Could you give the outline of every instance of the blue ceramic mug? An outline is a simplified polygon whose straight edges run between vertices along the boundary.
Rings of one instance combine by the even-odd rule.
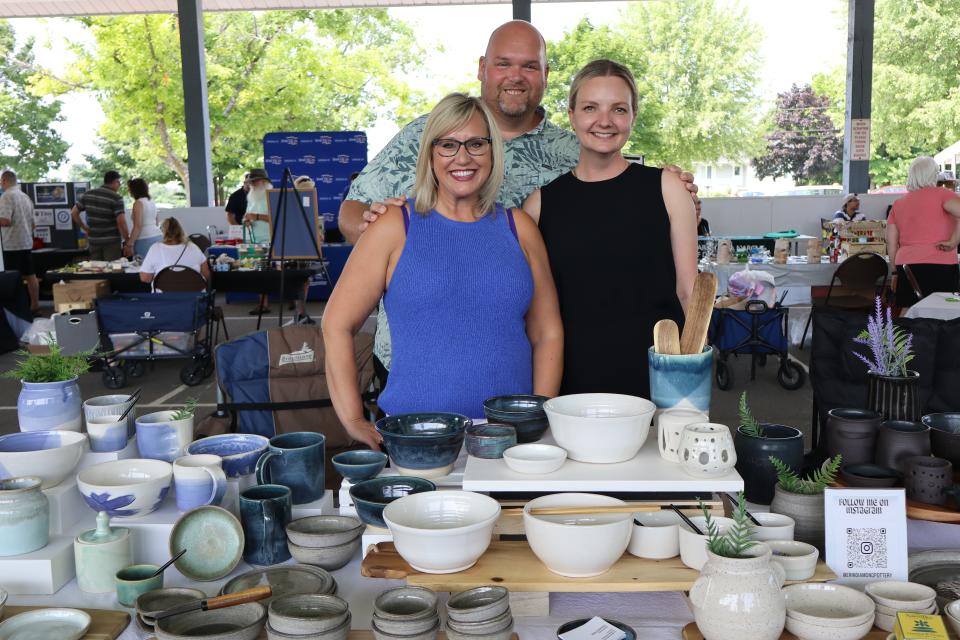
[[[188,511],[197,507],[208,505],[219,505],[226,491],[226,476],[222,468],[222,462],[219,456],[207,454],[208,455],[190,455],[179,458],[173,463],[176,505],[180,511]]]
[[[313,432],[294,432],[271,437],[267,450],[259,459],[256,466],[256,477],[258,484],[277,484],[289,487],[292,493],[292,504],[303,504],[313,502],[321,498],[325,491],[324,474],[325,437],[321,434]]]
[[[291,492],[288,487],[274,484],[267,484],[248,488],[240,494],[240,506],[241,520],[245,538],[243,557],[247,563],[258,565],[271,565],[286,561],[291,557],[287,544],[286,527],[291,520]]]

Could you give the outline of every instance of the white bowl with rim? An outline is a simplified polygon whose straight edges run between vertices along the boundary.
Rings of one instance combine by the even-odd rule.
[[[784,568],[786,581],[800,581],[809,579],[814,575],[820,551],[814,546],[804,542],[789,540],[768,540],[764,542],[771,548],[772,554],[771,560],[779,564]]]
[[[859,591],[842,585],[823,583],[802,583],[784,587],[782,591],[784,596],[788,618],[792,618],[806,624],[835,629],[861,626],[866,623],[873,623],[875,612],[875,605],[871,599]]]
[[[41,479],[41,489],[47,489],[58,485],[74,471],[87,447],[88,439],[87,435],[74,431],[54,430],[56,431],[40,431],[18,432],[0,436],[0,479],[27,476],[35,476]]]
[[[765,512],[753,512],[752,514],[756,520],[760,522],[761,526],[754,525],[752,532],[752,539],[756,541],[789,540],[794,540],[795,521],[791,517],[781,514]]]
[[[707,560],[707,542],[705,517],[701,516],[689,516],[690,519],[705,535],[696,534],[685,522],[679,525],[679,536],[680,556],[683,564],[692,569],[701,570]],[[721,534],[725,532],[732,526],[734,521],[729,518],[717,516],[710,518],[716,523]]]
[[[559,396],[546,401],[543,406],[548,418],[551,432],[558,445],[567,451],[568,457],[573,460],[590,463],[617,463],[632,459],[647,440],[656,405],[647,399],[621,394],[587,393]]]
[[[936,592],[933,588],[921,584],[903,581],[883,581],[867,584],[864,592],[877,603],[896,610],[904,610],[908,608],[925,609],[935,602]]]
[[[560,447],[546,444],[532,443],[516,445],[507,449],[503,453],[503,459],[508,468],[518,473],[537,475],[553,473],[562,467],[567,457],[567,452]]]
[[[948,623],[953,630],[954,634],[960,637],[960,599],[951,602],[944,607],[944,613]]]
[[[631,554],[642,558],[658,560],[676,557],[680,553],[679,540],[679,529],[682,521],[679,515],[671,511],[635,513],[631,537],[627,550]]]
[[[866,636],[873,627],[873,620],[856,626],[842,627],[826,627],[812,624],[793,618],[788,615],[785,620],[785,629],[801,640],[858,640]]]
[[[157,509],[165,498],[171,485],[173,466],[168,462],[152,459],[122,459],[103,463],[82,469],[77,475],[78,489],[89,506],[96,511],[106,511],[111,518],[140,517]]]

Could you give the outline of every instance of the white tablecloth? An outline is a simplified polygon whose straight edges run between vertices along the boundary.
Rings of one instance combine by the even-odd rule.
[[[732,274],[746,269],[769,272],[774,275],[775,285],[778,289],[786,287],[798,287],[829,286],[834,273],[838,267],[839,263],[822,262],[817,264],[798,263],[778,264],[771,263],[763,264],[730,264],[722,265],[715,263],[709,263],[703,266],[703,270],[715,273],[718,279],[718,289],[720,293],[726,292],[728,279]]]
[[[946,320],[950,320],[960,317],[960,297],[954,293],[940,292],[936,292],[924,298],[907,310],[906,317],[913,318],[929,318]]]

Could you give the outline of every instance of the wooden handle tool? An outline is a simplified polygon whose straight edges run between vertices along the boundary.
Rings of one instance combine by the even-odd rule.
[[[659,354],[678,355],[681,353],[681,347],[679,329],[677,323],[671,319],[664,319],[657,322],[654,327],[653,334],[655,352]]]
[[[233,606],[245,603],[258,601],[271,596],[273,589],[269,586],[260,586],[228,594],[186,603],[166,610],[155,615],[157,620],[184,613],[197,610],[211,610]]]
[[[697,275],[691,297],[687,309],[683,332],[680,341],[680,354],[700,354],[704,347],[714,306],[717,288],[717,279],[715,274],[710,272],[702,272]]]

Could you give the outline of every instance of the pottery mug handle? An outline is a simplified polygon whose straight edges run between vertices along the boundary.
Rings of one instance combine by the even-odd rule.
[[[256,480],[258,485],[267,484],[271,484],[270,476],[268,466],[267,466],[270,459],[281,454],[280,452],[272,450],[268,450],[263,454],[261,455],[257,462],[255,469]]]
[[[225,491],[226,481],[226,476],[222,468],[214,466],[204,466],[203,468],[210,476],[212,480],[212,489],[209,497],[205,504],[210,505],[215,505],[221,501],[217,499],[219,495],[222,501],[222,497],[221,488]]]

